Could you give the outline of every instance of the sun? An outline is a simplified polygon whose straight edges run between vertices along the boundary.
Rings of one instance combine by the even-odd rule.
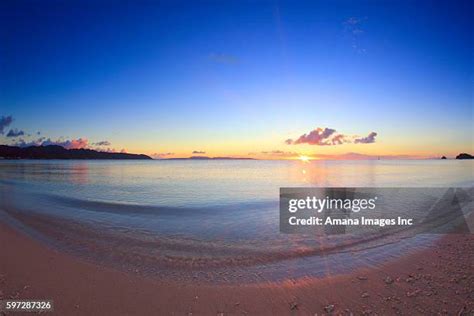
[[[312,159],[310,157],[303,155],[302,155],[298,157],[298,159],[304,162],[308,162]]]

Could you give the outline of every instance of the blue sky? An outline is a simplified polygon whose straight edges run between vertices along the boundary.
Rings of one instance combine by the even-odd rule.
[[[32,135],[22,137],[25,142],[34,140],[36,131],[51,139],[88,139],[90,143],[107,140],[117,149],[150,153],[172,152],[176,156],[186,156],[196,149],[211,155],[245,155],[278,150],[308,154],[334,154],[352,151],[369,154],[439,155],[473,150],[473,5],[471,1],[313,1],[309,2],[219,1],[208,2],[108,1],[97,3],[90,1],[3,1],[0,5],[1,68],[0,85],[0,116],[12,116],[15,120],[8,128],[18,128]],[[374,131],[378,134],[376,142],[357,146],[350,142],[335,146],[319,146],[315,144],[285,145],[285,139],[298,137],[320,127],[327,127],[352,137],[365,136]],[[4,132],[2,142],[13,143],[19,140],[6,137]]]

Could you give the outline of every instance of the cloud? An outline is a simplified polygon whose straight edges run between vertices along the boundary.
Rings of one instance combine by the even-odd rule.
[[[209,59],[217,63],[224,64],[229,64],[229,65],[233,64],[237,64],[239,63],[239,59],[237,57],[230,55],[226,54],[212,53],[209,55]]]
[[[288,139],[284,142],[289,145],[291,144],[296,145],[301,144],[305,144],[323,146],[337,145],[346,142],[346,136],[341,134],[337,134],[335,129],[327,128],[319,128],[319,127],[306,134],[302,134],[299,138],[295,140],[291,139]]]
[[[344,143],[349,142],[349,141],[345,135],[341,134],[336,134],[331,140],[332,144],[335,145],[343,144]]]
[[[344,25],[348,27],[351,31],[355,31],[359,30],[362,31],[359,28],[361,23],[363,20],[363,19],[356,17],[351,17],[344,21]],[[356,33],[358,33],[357,31]]]
[[[344,28],[345,33],[349,35],[351,41],[351,45],[354,50],[359,53],[365,53],[366,49],[362,47],[361,43],[361,37],[365,32],[363,28],[363,23],[367,18],[350,17],[343,22]]]
[[[299,154],[295,152],[286,151],[278,150],[274,150],[270,151],[261,151],[260,153],[264,155],[276,156],[281,157],[292,157],[299,156]]]
[[[354,141],[355,144],[366,144],[375,143],[375,138],[377,135],[377,133],[375,132],[371,132],[367,137],[357,138]]]
[[[150,156],[153,156],[151,157],[157,159],[161,159],[166,157],[174,155],[174,153],[172,152],[168,152],[166,153],[154,153]]]
[[[35,140],[26,141],[22,138],[11,144],[14,146],[24,147],[33,146],[41,146],[56,145],[61,146],[67,149],[75,149],[88,148],[89,144],[88,140],[83,138],[68,140],[59,139],[55,141],[49,138],[41,137]]]
[[[23,147],[36,146],[41,146],[43,141],[45,140],[45,137],[42,137],[35,140],[27,141],[26,141],[22,138],[21,138],[17,141],[11,144],[13,146]]]
[[[118,151],[114,148],[110,148],[108,147],[106,148],[95,148],[96,151],[105,152],[111,153],[115,153]]]
[[[14,137],[23,136],[25,134],[24,131],[15,129],[10,129],[10,130],[6,136],[9,137]]]
[[[111,152],[118,152],[113,148],[109,148],[111,147],[104,148],[104,146],[109,146],[112,144],[107,141],[101,141],[93,143],[89,143],[89,140],[85,138],[72,139],[68,139],[60,138],[56,140],[52,140],[51,138],[47,138],[43,136],[36,139],[27,141],[21,137],[18,141],[11,143],[12,146],[24,147],[35,146],[41,146],[56,145],[61,146],[67,149],[93,149],[98,151]],[[127,152],[126,149],[121,149],[120,152],[125,153]],[[98,147],[92,147],[94,146],[100,146]]]
[[[79,138],[80,139],[64,140],[59,139],[55,141],[53,141],[50,139],[45,140],[41,145],[43,146],[52,145],[58,145],[63,147],[67,149],[79,149],[86,148],[90,145],[89,144],[87,139]]]
[[[203,151],[193,151],[192,154],[204,154],[207,152]]]
[[[10,125],[13,121],[13,117],[11,116],[2,116],[0,119],[0,134],[4,134],[4,129]]]
[[[94,143],[91,145],[98,146],[109,146],[112,144],[108,141],[100,141],[95,143]]]
[[[333,160],[387,160],[410,159],[425,159],[428,158],[424,156],[408,155],[379,155],[381,156],[375,155],[364,154],[353,152],[350,152],[342,154],[315,154],[311,156],[318,159]]]
[[[284,151],[278,150],[274,150],[272,151],[263,151],[260,153],[265,154],[271,154],[280,155],[285,153]]]
[[[351,143],[353,138],[355,144],[367,144],[375,142],[376,132],[372,132],[366,137],[350,136],[338,133],[335,129],[329,128],[321,128],[319,127],[306,134],[301,135],[300,137],[295,140],[291,139],[284,140],[287,145],[309,144],[310,145],[325,146],[340,145],[346,143]]]

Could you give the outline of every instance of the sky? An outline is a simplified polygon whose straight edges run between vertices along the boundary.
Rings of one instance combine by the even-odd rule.
[[[374,157],[425,157],[454,156],[461,152],[474,152],[473,89],[474,60],[473,55],[473,1],[209,1],[23,1],[0,2],[0,143],[20,146],[60,144],[68,148],[82,148],[150,154],[157,158],[185,157],[198,155],[248,157],[274,159],[290,158],[302,155],[323,159]]]

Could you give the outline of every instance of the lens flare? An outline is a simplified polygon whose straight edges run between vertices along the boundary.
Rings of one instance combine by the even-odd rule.
[[[312,159],[310,157],[303,155],[302,155],[298,157],[298,159],[304,162],[308,162]]]

